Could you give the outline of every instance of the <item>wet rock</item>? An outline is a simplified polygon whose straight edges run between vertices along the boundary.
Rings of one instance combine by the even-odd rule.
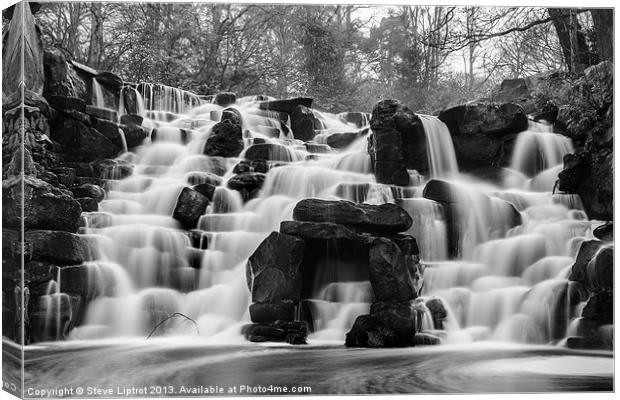
[[[51,138],[59,143],[62,147],[64,153],[67,154],[67,159],[73,161],[84,161],[88,162],[93,160],[105,158],[112,158],[118,154],[122,149],[107,138],[101,133],[92,127],[87,127],[82,123],[73,119],[67,118],[62,118],[53,121],[51,127]]]
[[[90,116],[114,122],[118,122],[118,115],[117,111],[105,108],[101,108],[90,105],[86,105],[86,114],[90,115]]]
[[[50,49],[44,52],[44,64],[45,82],[44,93],[45,97],[49,99],[53,95],[58,95],[70,97],[78,97],[85,101],[89,101],[88,91],[85,83],[78,75],[71,64],[68,63],[65,57],[60,49]]]
[[[188,187],[184,187],[179,196],[173,212],[173,218],[180,222],[185,227],[190,228],[195,227],[197,222],[201,215],[203,215],[209,202],[208,198],[199,192]]]
[[[40,260],[53,260],[61,265],[74,264],[78,264],[87,261],[93,261],[97,256],[94,241],[87,237],[66,232],[45,230],[33,230],[25,232],[25,242],[29,243],[32,250],[32,258]]]
[[[233,173],[238,174],[246,172],[254,172],[267,173],[269,170],[269,166],[266,160],[259,159],[261,160],[241,160],[233,169]]]
[[[435,329],[444,329],[444,321],[447,316],[447,311],[443,302],[440,298],[429,298],[425,303],[426,307],[428,308],[431,313],[431,317],[432,317]]]
[[[17,177],[4,180],[2,185],[3,217],[3,226],[21,228],[22,222],[20,218],[22,203],[24,208],[24,216],[23,225],[27,230],[32,228],[61,230],[71,232],[77,231],[79,218],[82,211],[79,203],[72,198],[69,192],[55,187],[39,179],[26,175],[23,180]],[[25,188],[22,193],[22,182]]]
[[[320,154],[331,153],[332,151],[331,147],[330,146],[325,144],[311,143],[305,143],[306,150],[310,153],[316,154]]]
[[[227,187],[233,190],[238,190],[241,194],[243,199],[246,201],[257,196],[266,178],[266,174],[255,172],[247,172],[238,174],[230,178],[227,183]]]
[[[99,186],[91,184],[84,184],[79,186],[71,188],[71,192],[73,193],[75,197],[86,197],[95,199],[98,202],[102,201],[105,197],[105,191]]]
[[[581,243],[580,247],[568,278],[571,281],[575,281],[587,285],[587,271],[588,265],[594,258],[598,251],[605,244],[598,240],[589,240]]]
[[[559,182],[559,190],[566,192],[573,193],[577,192],[581,183],[589,170],[588,165],[588,159],[586,153],[577,153],[575,154],[565,154],[563,161],[563,170],[558,174]]]
[[[224,122],[228,121],[230,123],[241,126],[242,124],[242,116],[239,110],[235,108],[230,107],[223,110],[220,122]]]
[[[406,231],[412,224],[412,220],[408,213],[400,207],[394,204],[388,203],[380,205],[358,204],[347,201],[338,201],[315,199],[306,199],[298,202],[293,211],[293,217],[296,221],[317,222],[328,222],[352,226],[358,229],[367,231],[376,232],[394,233]]]
[[[265,342],[269,341],[274,342],[284,342],[297,345],[306,344],[308,328],[306,323],[302,321],[277,321],[275,322],[257,324],[259,323],[245,325],[242,329],[242,333],[246,339],[252,342]]]
[[[601,349],[605,347],[603,343],[599,338],[593,337],[586,337],[572,336],[567,338],[566,343],[567,348],[572,349],[584,350],[588,350]]]
[[[78,296],[70,296],[64,293],[60,293],[38,298],[30,315],[30,331],[33,342],[50,341],[65,340],[69,332],[76,324],[81,304],[81,298]],[[49,316],[55,316],[51,319]]]
[[[367,150],[371,158],[374,173],[378,183],[391,184],[402,186],[408,186],[410,179],[407,169],[415,169],[419,171],[425,171],[429,169],[426,151],[425,136],[423,127],[418,117],[407,107],[397,100],[382,100],[374,107],[370,124],[372,133],[369,137]]]
[[[332,148],[338,149],[342,149],[347,147],[356,140],[362,137],[368,133],[368,128],[364,129],[360,129],[359,131],[351,132],[339,132],[330,134],[326,139],[326,143]]]
[[[117,92],[123,87],[123,79],[119,76],[111,72],[105,71],[95,76],[95,78],[99,83],[107,88]]]
[[[596,321],[606,324],[613,324],[613,289],[604,289],[591,294],[582,312],[582,317],[587,320]]]
[[[236,103],[236,94],[231,92],[221,92],[217,94],[216,94],[214,98],[213,103],[225,107]]]
[[[59,183],[67,187],[69,187],[73,185],[77,177],[75,168],[62,167],[52,168],[51,172],[52,172],[57,176]]]
[[[281,100],[277,100],[265,102],[259,104],[260,109],[281,112],[285,113],[290,114],[300,105],[308,108],[312,108],[313,99],[309,98],[304,98],[301,97],[297,98]]]
[[[550,123],[554,123],[558,119],[559,109],[553,102],[548,101],[542,105],[537,113],[533,117],[535,121],[546,121]]]
[[[466,135],[457,135],[452,137],[456,159],[461,170],[469,170],[481,167],[497,165],[505,165],[510,162],[509,156],[504,149],[504,142],[484,134],[474,133]]]
[[[614,93],[613,88],[614,66],[612,62],[607,60],[585,69],[584,71],[585,81],[587,86],[591,91],[590,96],[598,101],[601,108],[613,103]]]
[[[457,203],[462,201],[462,197],[459,188],[450,182],[436,179],[431,179],[424,188],[423,195],[424,198],[444,203]]]
[[[601,225],[594,229],[593,234],[595,237],[602,241],[613,241],[613,221],[609,221]]]
[[[210,172],[195,171],[188,174],[186,179],[189,184],[194,185],[204,183],[208,183],[216,187],[220,185],[223,179],[222,177]]]
[[[192,186],[192,189],[200,193],[206,197],[209,201],[213,201],[213,195],[215,191],[216,188],[217,187],[209,183],[201,183],[196,185]]]
[[[213,126],[211,135],[207,139],[204,150],[204,154],[209,156],[232,157],[237,157],[244,147],[241,126],[232,124],[219,122]]]
[[[587,275],[587,281],[589,286],[596,289],[605,288],[613,288],[614,279],[613,281],[614,268],[613,264],[614,248],[611,244],[606,246],[601,247],[590,261],[586,267]]]
[[[298,105],[290,115],[291,127],[295,139],[306,141],[312,140],[316,134],[315,130],[320,127],[317,119],[311,109],[302,105]]]
[[[346,335],[345,346],[350,347],[364,347],[375,348],[398,347],[415,346],[414,340],[415,330],[397,333],[392,327],[384,325],[381,321],[371,315],[362,315],[357,318],[352,328]]]
[[[120,119],[120,123],[123,125],[134,125],[141,126],[144,119],[144,117],[139,115],[131,114],[127,114],[125,115],[121,115]]]
[[[438,345],[442,342],[441,338],[437,336],[430,333],[420,332],[421,333],[416,333],[414,337],[414,341],[415,345]]]
[[[350,240],[357,241],[362,240],[362,237],[352,230],[341,224],[329,223],[308,222],[290,221],[283,221],[280,225],[280,232],[285,234],[297,236],[307,240],[309,239],[326,240]]]
[[[94,273],[93,268],[97,268],[95,264],[81,264],[79,265],[65,266],[60,268],[61,285],[60,290],[65,293],[81,296],[85,298],[92,298],[105,294],[112,295],[112,293],[106,293],[105,288],[103,284],[104,282],[94,279]]]
[[[393,242],[384,238],[376,238],[372,243],[369,253],[369,278],[377,301],[398,302],[415,299],[417,295],[414,285],[414,278],[405,264],[405,258],[399,247]]]
[[[251,292],[253,302],[270,303],[275,303],[287,300],[291,300],[298,304],[300,299],[301,285],[301,276],[299,268],[303,258],[305,247],[304,241],[296,237],[276,232],[272,232],[258,247],[248,260],[246,268],[246,275],[247,285]]]
[[[81,207],[83,212],[93,212],[98,211],[98,202],[96,199],[88,197],[78,197],[80,198],[76,198]]]
[[[274,143],[261,143],[259,144],[253,144],[246,149],[244,156],[246,160],[258,160],[281,161],[289,162],[294,160],[288,147]]]
[[[295,317],[295,304],[291,301],[282,301],[284,302],[272,303],[255,303],[249,306],[249,311],[252,322],[259,323],[274,322],[278,320],[293,321]]]
[[[516,104],[510,103],[506,103],[499,105],[484,103],[470,103],[449,108],[443,111],[439,114],[438,118],[445,123],[453,136],[462,135],[483,134],[497,136],[501,136],[509,134],[515,134],[527,129],[528,125],[528,121],[522,107]]]
[[[133,174],[134,165],[127,161],[120,159],[105,159],[101,160],[98,160],[91,163],[94,175],[102,179],[108,179],[119,180],[127,177]]]

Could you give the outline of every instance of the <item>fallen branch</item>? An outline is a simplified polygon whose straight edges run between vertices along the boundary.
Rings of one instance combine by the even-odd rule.
[[[156,325],[145,339],[149,339],[161,325],[170,319],[174,317],[183,317],[192,322],[194,325],[196,329],[197,334],[199,334],[199,330],[196,321],[186,315],[179,312],[175,312],[167,317]]]

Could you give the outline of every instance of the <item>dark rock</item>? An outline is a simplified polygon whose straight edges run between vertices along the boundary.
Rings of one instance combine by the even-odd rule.
[[[60,49],[50,49],[44,52],[44,67],[45,79],[44,96],[49,99],[53,95],[58,95],[70,97],[78,97],[85,101],[89,101],[90,97],[84,80],[80,78],[71,64],[69,64]]]
[[[273,322],[249,324],[242,327],[242,332],[246,339],[252,342],[265,342],[269,341],[276,342],[285,342],[297,345],[306,343],[308,329],[306,323],[302,321],[290,321],[281,320]]]
[[[269,166],[266,160],[242,160],[234,166],[233,171],[234,174],[238,174],[246,172],[254,172],[267,173],[269,170]]]
[[[123,147],[123,133],[120,128],[119,124],[113,121],[106,120],[94,117],[91,117],[91,126],[102,134],[118,147]]]
[[[592,294],[588,300],[582,312],[582,318],[589,320],[599,321],[605,324],[613,324],[613,289],[605,289]]]
[[[275,303],[288,300],[298,303],[300,299],[301,285],[301,276],[299,268],[303,258],[305,247],[304,241],[296,237],[276,232],[272,232],[259,246],[249,258],[246,268],[246,274],[247,284],[252,294],[252,302]]]
[[[80,198],[76,198],[81,207],[83,212],[94,212],[98,211],[98,202],[96,199],[88,197],[78,197]]]
[[[86,103],[82,99],[75,97],[70,97],[58,95],[51,95],[48,99],[50,106],[59,111],[65,112],[71,110],[73,110],[82,113],[86,112]]]
[[[600,248],[587,265],[587,281],[589,286],[597,289],[604,288],[613,288],[613,284],[614,266],[613,261],[614,253],[614,249],[613,245],[608,245]]]
[[[120,159],[103,159],[91,162],[91,165],[95,176],[97,176],[102,179],[110,179],[119,180],[132,175],[134,167],[130,162]]]
[[[253,144],[247,148],[244,154],[244,158],[247,160],[260,160],[281,161],[288,162],[293,161],[289,148],[280,144],[272,143],[262,143],[260,144]]]
[[[609,221],[601,225],[594,229],[593,234],[595,237],[602,241],[613,241],[613,221]]]
[[[314,114],[311,109],[302,105],[298,105],[290,115],[291,127],[295,139],[306,141],[312,140],[316,134],[315,129],[319,128],[319,124]]]
[[[204,150],[204,154],[209,156],[232,157],[237,157],[244,147],[241,126],[232,124],[219,122],[212,127],[212,131],[206,142]]]
[[[51,299],[45,301],[43,297],[38,298],[33,310],[30,314],[30,330],[33,342],[64,340],[75,325],[78,317],[82,299],[78,296],[71,296],[64,293],[50,295]],[[56,318],[49,318],[49,315],[54,315]]]
[[[97,256],[95,248],[95,244],[92,239],[83,236],[61,231],[39,230],[25,231],[25,242],[29,243],[32,248],[32,258],[42,260],[50,259],[62,265],[71,264],[78,264],[87,261],[95,260]]]
[[[112,158],[117,155],[121,148],[108,139],[101,133],[95,129],[87,127],[83,124],[73,119],[64,118],[59,121],[53,121],[51,128],[51,138],[59,143],[69,159],[77,161],[90,161],[103,158]]]
[[[301,98],[297,98],[282,100],[277,100],[265,102],[259,104],[260,109],[266,110],[275,111],[291,114],[297,107],[301,105],[308,108],[312,108],[313,99],[309,98],[303,98],[299,97]]]
[[[402,186],[408,186],[410,179],[407,169],[415,169],[421,172],[425,172],[429,169],[424,129],[420,120],[412,111],[397,100],[382,100],[374,107],[370,124],[372,132],[368,141],[368,151],[375,176],[378,183],[391,184]]]
[[[380,205],[358,204],[347,201],[338,201],[315,199],[305,199],[298,202],[294,209],[293,217],[296,221],[319,222],[328,222],[353,226],[361,230],[367,230],[373,232],[377,232],[394,233],[406,231],[412,225],[412,220],[408,213],[400,207],[394,204],[388,203]]]
[[[106,294],[110,295],[113,293],[105,293],[105,288],[101,281],[95,280],[93,275],[95,264],[81,264],[77,265],[67,266],[60,268],[60,283],[61,281],[60,291],[74,295],[79,295],[86,298],[91,298]]]
[[[589,173],[586,178],[582,180],[577,192],[581,198],[587,213],[591,219],[612,220],[614,212],[613,192],[614,182],[614,158],[613,151],[605,149],[594,154],[590,166]],[[560,174],[560,180],[562,179]]]
[[[394,242],[384,238],[376,238],[372,243],[369,253],[369,277],[377,301],[398,302],[415,299],[417,295],[414,285],[414,278],[408,269],[405,264],[405,258],[400,249]]]
[[[124,125],[136,125],[141,126],[144,118],[139,115],[131,114],[129,115],[122,115],[120,118],[120,123]]]
[[[384,325],[371,315],[362,315],[357,318],[352,328],[346,335],[345,346],[350,347],[363,347],[376,348],[413,346],[415,331],[408,332],[403,336],[396,333],[392,328]]]
[[[217,94],[216,94],[214,98],[213,103],[214,103],[221,106],[226,107],[230,105],[235,104],[236,100],[236,94],[231,92],[221,92]]]
[[[141,111],[138,108],[138,104],[137,91],[134,87],[126,85],[121,90],[121,94],[123,102],[125,108],[124,113],[122,109],[120,114],[131,115],[136,115]],[[123,122],[123,115],[121,115],[121,123],[125,124],[128,122]]]
[[[587,155],[584,153],[578,153],[574,154],[566,154],[563,159],[563,170],[558,174],[559,182],[558,190],[571,193],[576,193],[579,189],[579,187],[584,178],[589,172],[589,163]]]
[[[460,169],[464,170],[468,170],[480,167],[504,164],[509,160],[509,155],[504,150],[504,142],[488,135],[475,133],[464,135],[457,135],[452,137],[456,158]]]
[[[67,187],[72,186],[76,179],[76,171],[74,168],[62,167],[58,167],[51,170],[58,178],[59,183]]]
[[[22,280],[22,271],[24,275],[23,279],[26,285],[30,286],[32,291],[37,283],[43,283],[45,287],[49,281],[57,278],[57,270],[58,266],[49,262],[36,260],[26,261],[25,268],[21,268],[21,262],[18,260],[8,258],[8,254],[2,259],[2,276],[4,280],[9,280],[18,285]],[[32,292],[31,294],[46,294],[47,290],[47,286],[39,293]]]
[[[424,186],[423,197],[425,198],[439,202],[446,203],[456,203],[462,201],[462,197],[461,192],[457,186],[450,182],[436,179],[432,179]]]
[[[215,191],[216,188],[217,187],[209,183],[201,183],[193,186],[192,185],[192,189],[200,193],[206,197],[209,201],[213,201],[213,195]]]
[[[274,322],[278,320],[293,321],[295,317],[295,304],[291,301],[282,301],[284,302],[272,303],[255,303],[249,306],[250,315],[252,322],[259,323]]]
[[[541,105],[540,109],[533,117],[536,122],[541,120],[546,121],[550,123],[554,123],[558,117],[559,109],[556,105],[549,101]]]
[[[92,167],[91,164],[87,163],[79,162],[66,162],[64,165],[69,168],[70,168],[74,169],[77,177],[92,177],[94,176],[94,172]]]
[[[87,197],[95,199],[98,202],[102,201],[105,197],[105,191],[99,186],[91,184],[84,184],[77,187],[74,187],[69,190],[73,193],[75,197]]]
[[[219,176],[213,173],[198,171],[189,173],[186,180],[189,184],[194,185],[204,183],[208,183],[216,187],[220,185],[223,179]]]
[[[570,349],[585,350],[589,350],[600,349],[605,348],[604,343],[598,338],[572,336],[567,338],[566,343],[566,347]]]
[[[103,86],[116,92],[120,91],[123,86],[123,82],[122,78],[115,74],[107,71],[102,72],[95,76],[95,79]]]
[[[235,108],[230,107],[223,110],[220,122],[224,122],[228,121],[230,123],[241,126],[242,124],[242,116],[239,110]]]
[[[108,120],[114,122],[118,122],[118,116],[117,111],[105,108],[100,108],[90,105],[86,105],[86,109],[85,111],[87,114],[97,118],[102,119]]]
[[[434,297],[426,300],[425,304],[431,313],[431,317],[432,317],[435,329],[444,329],[443,323],[447,315],[447,311],[443,302],[440,298]]]
[[[416,333],[414,337],[414,341],[415,345],[437,345],[442,343],[441,338],[435,335],[428,333]]]
[[[305,143],[306,150],[310,153],[319,154],[331,153],[332,151],[331,147],[325,144],[311,143]]]
[[[188,187],[184,187],[181,192],[177,200],[172,216],[186,227],[195,227],[196,224],[201,215],[203,215],[209,203],[208,198],[199,192]]]
[[[339,132],[330,134],[326,139],[326,142],[331,148],[340,149],[346,148],[348,146],[356,140],[362,137],[368,133],[368,128],[364,129],[360,129],[359,131],[351,132]]]
[[[16,177],[4,180],[2,185],[3,217],[3,226],[21,228],[23,223],[20,218],[22,204],[24,208],[23,227],[27,229],[34,228],[60,230],[72,232],[77,231],[79,218],[82,211],[79,203],[72,198],[69,192],[57,188],[39,179],[26,175],[23,180]]]
[[[587,86],[590,90],[590,96],[598,102],[601,108],[605,106],[613,103],[614,93],[613,87],[614,67],[613,63],[607,60],[585,69],[584,72],[585,81]]]
[[[266,174],[255,172],[246,172],[244,173],[238,174],[230,178],[227,183],[227,187],[233,190],[237,190],[242,194],[242,198],[246,201],[256,196],[261,188],[266,178]]]
[[[596,240],[589,240],[581,243],[580,247],[568,278],[571,281],[575,281],[587,285],[588,265],[595,256],[599,250],[604,244],[603,242]]]
[[[528,120],[521,106],[511,103],[506,103],[499,105],[483,103],[461,105],[446,109],[440,113],[438,118],[445,123],[453,136],[460,135],[482,134],[498,136],[517,133],[527,129],[528,125]]]
[[[514,79],[506,79],[501,82],[499,91],[494,98],[499,101],[508,102],[526,97],[529,95],[529,89],[526,80],[522,78],[518,78]]]
[[[341,224],[312,222],[284,221],[280,225],[280,232],[285,234],[297,236],[307,240],[309,239],[326,240],[350,240],[357,241],[362,240],[362,237],[352,230]]]

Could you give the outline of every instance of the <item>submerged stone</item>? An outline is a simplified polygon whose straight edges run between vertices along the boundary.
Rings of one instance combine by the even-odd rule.
[[[249,311],[252,322],[257,323],[275,322],[279,320],[288,321],[293,321],[295,316],[295,304],[291,301],[281,301],[283,302],[271,303],[255,303],[250,305]]]
[[[172,217],[187,227],[195,227],[196,224],[201,215],[203,215],[209,202],[208,198],[199,192],[189,187],[184,187],[179,195]]]

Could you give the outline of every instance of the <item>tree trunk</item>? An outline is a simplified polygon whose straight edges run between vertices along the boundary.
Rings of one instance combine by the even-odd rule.
[[[595,34],[596,34],[596,42],[600,60],[613,60],[613,55],[614,39],[613,34],[614,30],[613,9],[591,9],[590,12],[592,16]]]
[[[99,69],[101,65],[103,48],[103,26],[102,3],[92,3],[90,7],[91,17],[91,27],[89,49],[87,60],[87,64],[95,69]]]

